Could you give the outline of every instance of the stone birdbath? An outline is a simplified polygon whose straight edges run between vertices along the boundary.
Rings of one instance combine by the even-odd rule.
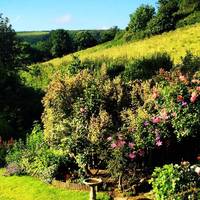
[[[83,182],[84,184],[90,187],[90,199],[88,200],[96,200],[96,188],[95,190],[96,186],[97,186],[102,183],[102,180],[97,178],[87,178],[89,179],[85,179]]]

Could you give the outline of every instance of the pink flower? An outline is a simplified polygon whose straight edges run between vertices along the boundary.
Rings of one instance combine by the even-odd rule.
[[[156,124],[161,122],[161,121],[160,117],[153,117],[152,120],[153,123]]]
[[[116,148],[117,146],[117,144],[116,143],[112,143],[111,146],[112,148]]]
[[[200,86],[197,86],[196,89],[198,91],[200,91]]]
[[[145,153],[143,149],[139,149],[138,152],[139,156],[142,156],[140,157],[144,156]]]
[[[184,101],[184,99],[182,95],[178,95],[177,97],[177,101],[180,102]]]
[[[121,148],[122,147],[123,147],[126,142],[122,140],[118,140],[117,143],[117,147]]]
[[[128,157],[132,160],[136,157],[136,155],[135,151],[130,153],[129,153]]]
[[[160,147],[161,145],[162,147],[162,143],[163,144],[161,140],[157,140],[156,142],[156,146]]]
[[[190,101],[193,103],[195,102],[198,96],[196,92],[193,92],[191,95]]]
[[[110,137],[107,138],[108,141],[111,141],[112,139],[111,135]]]
[[[129,145],[128,143],[129,148],[134,148],[135,144],[130,142]]]

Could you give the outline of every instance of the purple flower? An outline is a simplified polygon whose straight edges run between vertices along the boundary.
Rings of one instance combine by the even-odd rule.
[[[134,152],[130,152],[132,153],[129,153],[128,157],[132,160],[136,157],[136,153]]]
[[[147,122],[146,120],[144,123],[144,126],[148,126],[149,124],[148,120]]]
[[[187,102],[183,101],[182,104],[182,106],[186,107],[188,105]]]

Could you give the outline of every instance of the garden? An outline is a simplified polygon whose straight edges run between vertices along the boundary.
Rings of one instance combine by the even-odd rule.
[[[42,101],[44,108],[42,116],[42,123],[35,122],[31,133],[27,134],[26,141],[9,139],[6,143],[0,138],[0,155],[1,165],[6,167],[5,176],[16,175],[20,176],[27,175],[36,177],[48,184],[58,182],[57,186],[65,184],[70,188],[73,184],[80,188],[86,178],[96,177],[102,180],[99,190],[108,193],[112,199],[118,190],[125,196],[132,196],[142,193],[151,191],[156,199],[200,199],[200,149],[199,145],[200,139],[199,131],[200,117],[200,81],[199,58],[188,53],[179,65],[174,66],[172,62],[163,62],[162,68],[152,78],[140,79],[132,79],[132,70],[143,78],[149,69],[145,67],[146,58],[143,62],[144,70],[137,71],[139,66],[135,64],[131,71],[123,71],[119,73],[118,66],[112,66],[112,70],[105,64],[93,70],[84,63],[73,61],[68,67],[68,72],[64,75],[58,73],[50,84]],[[75,67],[74,62],[80,65]],[[167,60],[165,56],[163,60]]]

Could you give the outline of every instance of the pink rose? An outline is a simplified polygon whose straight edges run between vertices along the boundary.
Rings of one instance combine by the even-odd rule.
[[[196,89],[198,91],[200,91],[200,86],[197,86]]]
[[[122,140],[118,140],[117,143],[117,147],[121,148],[122,147],[123,147],[126,142]]]
[[[144,156],[145,153],[143,149],[139,149],[138,152],[139,156],[142,156],[140,157]]]
[[[156,142],[156,146],[160,147],[161,145],[162,147],[162,143],[163,144],[161,140],[157,140]]]

